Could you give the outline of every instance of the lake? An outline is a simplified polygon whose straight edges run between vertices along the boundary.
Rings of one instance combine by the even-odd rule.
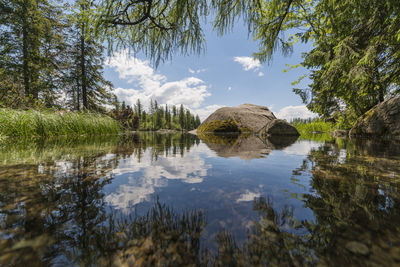
[[[0,159],[0,266],[7,266],[175,266],[180,265],[203,266],[312,266],[316,265],[339,266],[389,266],[400,265],[400,142],[391,140],[335,139],[327,135],[319,135],[295,140],[284,138],[269,139],[256,136],[212,135],[199,137],[188,134],[163,134],[139,133],[119,136],[88,137],[24,140],[10,140],[1,144]]]

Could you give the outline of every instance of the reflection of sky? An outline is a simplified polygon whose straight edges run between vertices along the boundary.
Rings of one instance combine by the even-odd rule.
[[[280,210],[287,205],[295,207],[295,216],[301,220],[312,218],[312,212],[303,207],[304,203],[299,199],[303,193],[308,193],[310,174],[306,173],[293,179],[293,171],[300,166],[308,153],[322,144],[310,141],[299,141],[284,149],[273,151],[268,157],[249,160],[243,160],[239,158],[228,158],[218,157],[216,153],[203,143],[193,146],[183,157],[179,155],[159,156],[157,160],[151,158],[151,148],[144,152],[139,163],[134,154],[119,161],[118,167],[113,170],[114,178],[111,184],[105,187],[105,200],[110,206],[127,214],[139,208],[139,212],[146,211],[154,200],[155,196],[159,197],[161,203],[167,204],[177,210],[194,210],[201,209],[207,212],[208,218],[208,224],[204,238],[208,240],[215,238],[214,234],[223,228],[233,230],[239,239],[246,237],[246,225],[256,218],[257,214],[253,209],[253,199],[261,197],[271,198],[276,209]]]
[[[186,153],[184,157],[178,155],[166,157],[160,155],[156,161],[152,160],[151,150],[149,149],[144,152],[139,162],[133,155],[125,159],[121,159],[117,168],[113,170],[117,184],[119,179],[126,181],[110,194],[106,196],[105,200],[112,206],[125,212],[128,213],[131,207],[144,201],[148,201],[151,195],[155,193],[157,188],[168,186],[168,180],[178,180],[184,183],[192,184],[201,183],[207,174],[207,170],[212,166],[206,163],[203,157],[212,156],[208,151],[204,144],[199,144],[201,145],[192,147],[189,153]],[[204,152],[209,153],[204,155]]]
[[[311,151],[312,150],[317,148],[322,145],[321,143],[313,141],[307,140],[302,140],[296,142],[290,146],[283,149],[282,151],[288,154],[301,155],[308,155]]]

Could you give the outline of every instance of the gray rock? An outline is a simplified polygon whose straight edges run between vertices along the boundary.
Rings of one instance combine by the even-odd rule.
[[[400,137],[400,96],[396,96],[377,105],[360,117],[350,131],[350,136],[395,136]]]
[[[264,128],[259,133],[271,136],[298,136],[299,134],[296,128],[291,125],[285,121],[280,119],[274,119],[276,120],[272,120],[266,124]]]
[[[334,137],[336,137],[343,138],[348,137],[349,133],[349,131],[347,130],[336,130],[332,132],[331,131],[331,135]]]
[[[248,132],[257,133],[261,132],[267,135],[279,134],[280,135],[293,135],[298,136],[299,134],[295,128],[285,121],[277,119],[275,116],[267,107],[250,104],[243,104],[236,107],[228,107],[220,108],[209,116],[199,127],[197,131],[205,133],[238,132]]]
[[[365,256],[369,254],[369,249],[365,244],[355,241],[350,241],[345,245],[346,249],[355,254],[363,255]]]

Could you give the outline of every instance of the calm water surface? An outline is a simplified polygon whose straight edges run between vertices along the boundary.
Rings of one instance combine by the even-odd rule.
[[[14,140],[0,145],[0,266],[176,266],[180,265],[235,266],[302,266],[306,265],[347,266],[400,266],[400,143],[392,141],[348,140],[317,136],[313,140],[263,139],[256,136],[203,136],[201,140],[197,136],[185,134],[142,134],[110,137],[42,140]]]

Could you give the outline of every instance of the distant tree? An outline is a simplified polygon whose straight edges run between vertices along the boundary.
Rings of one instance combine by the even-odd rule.
[[[183,106],[181,103],[179,111],[179,124],[182,130],[185,129],[185,111]]]
[[[194,128],[198,128],[200,126],[201,122],[201,121],[198,115],[197,114],[195,120],[195,124]]]
[[[137,99],[135,106],[135,112],[139,117],[140,119],[143,109],[140,99]]]
[[[192,115],[191,114],[189,110],[187,108],[185,116],[185,129],[188,130],[192,129],[193,127]]]
[[[175,105],[172,107],[172,111],[173,117],[176,117],[177,115],[177,109]]]

